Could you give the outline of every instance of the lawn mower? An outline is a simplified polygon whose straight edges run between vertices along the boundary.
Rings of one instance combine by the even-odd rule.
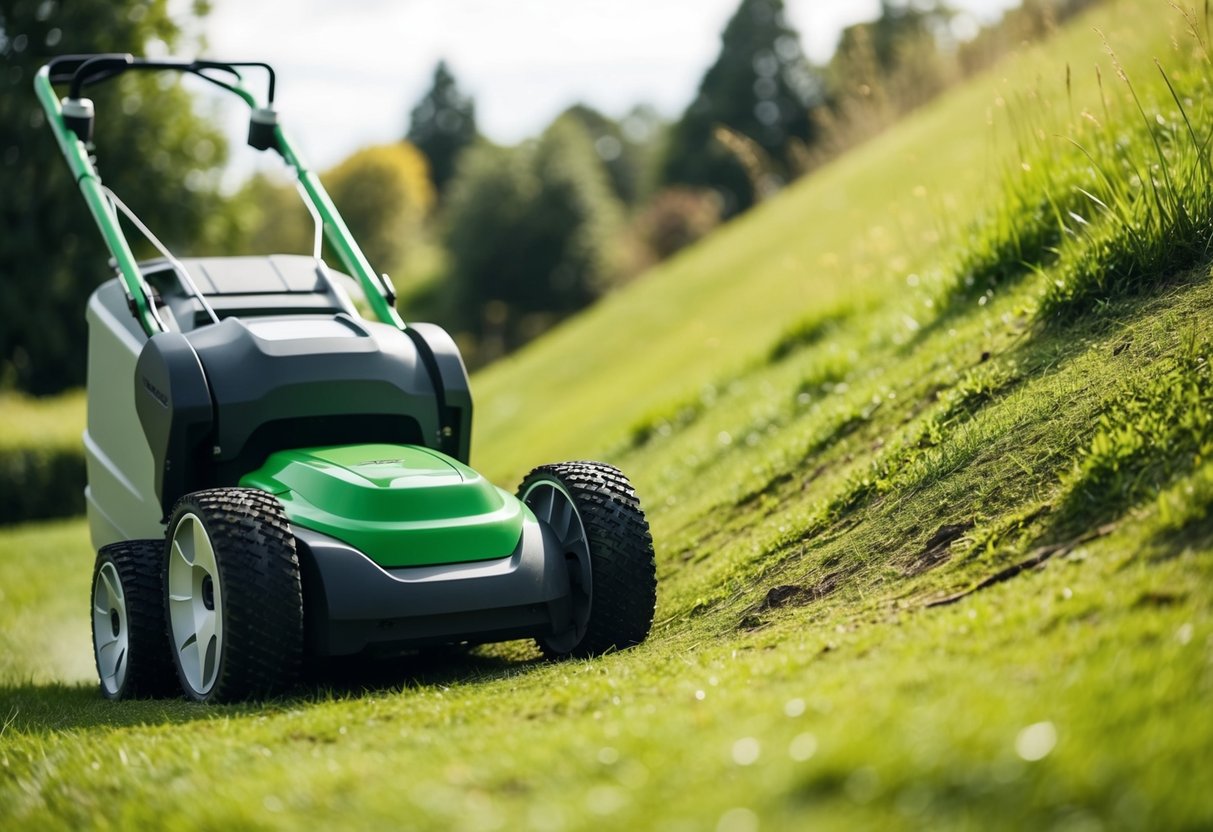
[[[207,703],[271,696],[291,688],[305,662],[328,657],[399,654],[412,649],[533,638],[547,658],[591,656],[641,643],[651,627],[657,589],[652,538],[635,492],[622,472],[604,463],[572,462],[537,466],[510,495],[469,467],[472,403],[466,369],[453,339],[437,325],[403,323],[390,279],[373,271],[319,180],[305,165],[282,129],[274,106],[275,74],[267,63],[135,58],[126,54],[63,55],[40,69],[34,86],[58,143],[111,255],[115,276],[95,289],[88,302],[86,500],[90,537],[97,554],[92,585],[92,633],[101,693],[111,699],[174,694]],[[99,177],[92,158],[95,111],[85,89],[131,72],[175,72],[195,76],[243,99],[251,109],[249,145],[282,156],[317,227],[311,254],[176,258]],[[122,228],[123,217],[161,256],[137,262]],[[332,271],[321,256],[325,239],[350,275]],[[250,70],[268,79],[264,101],[245,82]],[[370,312],[365,318],[345,287],[359,284]]]

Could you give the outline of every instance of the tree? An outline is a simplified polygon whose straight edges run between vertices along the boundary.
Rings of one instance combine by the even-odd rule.
[[[440,61],[435,68],[431,87],[412,110],[406,139],[419,149],[429,161],[430,175],[436,191],[441,195],[454,174],[457,161],[463,152],[476,141],[478,135],[476,123],[474,101],[460,91],[456,81],[445,61]]]
[[[633,206],[639,203],[643,194],[645,169],[651,135],[643,135],[643,123],[640,130],[628,128],[646,116],[643,110],[630,114],[621,124],[587,105],[578,103],[566,109],[562,115],[579,122],[592,140],[594,149],[606,171],[610,185],[615,194],[625,205]]]
[[[168,0],[75,0],[71,3],[11,0],[0,6],[0,204],[0,385],[14,385],[36,394],[51,393],[84,381],[86,332],[83,311],[87,297],[96,286],[111,275],[105,264],[109,255],[63,159],[32,90],[35,71],[53,55],[95,52],[142,52],[152,39],[172,47],[181,41],[181,31],[168,14]],[[159,77],[133,74],[89,90],[96,107],[96,142],[103,178],[171,247],[206,246],[226,237],[232,231],[218,199],[218,167],[226,158],[223,137],[195,114],[190,95],[176,83],[164,87]],[[138,256],[151,251],[131,234]],[[205,4],[195,4],[197,13],[205,13]]]
[[[919,41],[929,41],[934,47],[937,36],[946,30],[955,13],[941,2],[921,3],[912,3],[907,0],[881,0],[881,13],[874,22],[858,25],[868,27],[877,59],[885,73],[892,73],[903,58],[902,53],[908,44]],[[845,46],[847,34],[844,30],[839,47]]]
[[[373,267],[381,271],[397,270],[434,202],[434,191],[430,181],[425,159],[416,148],[404,141],[359,150],[321,177],[339,211]]]
[[[621,208],[610,189],[608,179],[588,134],[574,119],[558,118],[543,134],[535,148],[533,173],[539,183],[537,199],[528,218],[528,234],[535,260],[537,280],[526,281],[531,308],[567,313],[584,307],[601,295],[611,284],[613,263],[612,241],[621,221]]]
[[[828,68],[830,87],[835,96],[851,87],[856,78],[863,77],[862,84],[879,91],[898,114],[907,112],[932,99],[951,83],[949,68],[939,48],[939,39],[945,33],[954,14],[946,5],[937,2],[928,4],[882,0],[880,15],[875,21],[852,25],[841,33],[837,48]]]
[[[233,253],[256,255],[285,253],[292,254],[311,254],[315,239],[315,223],[302,200],[294,183],[258,172],[245,182],[232,201],[239,209],[243,232]]]
[[[756,189],[789,180],[793,169],[787,154],[796,141],[806,142],[813,138],[809,112],[820,100],[819,86],[803,54],[798,34],[785,19],[783,0],[743,0],[723,32],[720,55],[702,80],[696,97],[671,130],[661,169],[661,183],[711,187],[720,193],[728,216],[748,208],[756,200]],[[752,143],[770,182],[754,182],[746,167],[725,145],[715,139],[718,126],[728,128],[725,135],[742,137],[740,144]]]
[[[584,126],[568,116],[557,119],[539,139],[511,149],[484,144],[471,149],[450,187],[445,238],[461,319],[454,325],[501,342],[487,350],[489,355],[515,347],[549,323],[589,304],[608,288],[615,276],[614,243],[622,212]]]

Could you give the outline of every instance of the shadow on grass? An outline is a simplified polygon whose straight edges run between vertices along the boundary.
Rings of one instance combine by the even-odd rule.
[[[68,731],[149,727],[264,714],[336,700],[397,693],[414,688],[490,682],[532,669],[544,661],[538,658],[513,658],[452,651],[431,651],[383,659],[354,658],[328,661],[308,667],[301,682],[285,696],[263,701],[226,705],[202,705],[179,698],[133,700],[117,702],[104,699],[94,684],[36,683],[32,682],[0,684],[0,746],[8,733],[49,735]]]
[[[476,684],[492,682],[541,666],[545,663],[540,657],[517,658],[491,653],[476,652],[456,647],[430,649],[393,657],[345,657],[314,663],[304,674],[305,685],[294,691],[294,697],[303,700],[315,700],[323,697],[344,698],[386,693],[411,688],[436,687],[458,684]]]
[[[213,710],[198,707],[181,699],[155,699],[112,702],[104,699],[95,684],[33,683],[0,684],[0,745],[8,733],[47,734],[83,729],[102,728],[116,729],[184,723],[232,713],[230,709]]]
[[[1053,533],[1063,537],[1120,518],[1135,507],[1153,501],[1176,484],[1192,476],[1213,445],[1213,369],[1210,365],[1213,343],[1197,340],[1194,332],[1192,341],[1175,360],[1155,361],[1156,369],[1150,378],[1122,391],[1100,417],[1099,427],[1080,456],[1066,494],[1051,524]],[[1180,496],[1180,503],[1190,503],[1195,494],[1185,500]]]
[[[828,503],[824,512],[804,531],[801,541],[813,539],[834,524],[862,517],[892,494],[891,513],[905,497],[946,483],[973,488],[973,493],[925,507],[913,518],[916,526],[933,530],[978,514],[1000,517],[1015,509],[1024,494],[1045,493],[1062,477],[1063,494],[1050,511],[1035,513],[1027,535],[1002,552],[1003,559],[1032,547],[1026,560],[1043,559],[1068,551],[1090,535],[1111,533],[1104,529],[1191,474],[1193,465],[1213,446],[1213,380],[1209,368],[1209,342],[1182,333],[1199,330],[1199,310],[1208,297],[1193,281],[1159,297],[1122,299],[1108,305],[1102,313],[1075,321],[1067,330],[1039,325],[1000,358],[1015,372],[976,377],[947,389],[947,401],[879,454]],[[1058,397],[1048,409],[1035,406],[1002,414],[1009,422],[989,440],[962,442],[958,431],[1013,390],[1028,384],[1052,397],[1050,379],[1064,374],[1070,379],[1059,390],[1071,390],[1082,400]],[[1130,391],[1114,382],[1074,386],[1075,362],[1091,352],[1122,364]],[[1213,523],[1177,495],[1175,512],[1183,512],[1185,531],[1173,531],[1164,549],[1198,545]],[[1164,316],[1176,338],[1125,329],[1145,318]],[[1004,462],[1025,446],[1033,449],[1036,464],[1012,466]],[[1091,414],[1083,420],[1069,419],[1065,431],[1058,430],[1059,409]],[[983,489],[983,480],[1002,483],[994,493]],[[894,554],[904,548],[894,541],[880,549]],[[1147,367],[1158,368],[1154,376],[1141,372]]]
[[[1073,364],[1094,349],[1113,353],[1126,325],[1166,308],[1173,298],[1121,302],[1101,316],[1090,316],[1073,324],[1067,331],[1038,326],[994,360],[944,386],[930,386],[930,402],[922,409],[912,410],[887,432],[888,440],[836,490],[828,496],[791,539],[764,553],[750,578],[761,581],[783,569],[785,562],[807,558],[806,544],[832,539],[831,529],[851,529],[866,518],[877,524],[898,527],[894,518],[907,498],[946,484],[954,498],[922,506],[901,528],[912,526],[923,540],[946,525],[966,522],[977,515],[1000,516],[1015,509],[1023,495],[1053,486],[1060,466],[1072,460],[1088,438],[1080,425],[1061,435],[1056,428],[1057,409],[1072,404],[1059,400],[1053,409],[1026,406],[1022,413],[1007,413],[1008,425],[988,441],[966,441],[970,425],[1016,390],[1029,385],[1048,391],[1050,379],[1073,372]],[[760,498],[800,494],[817,455],[859,434],[866,425],[881,426],[878,421],[851,415],[833,424],[806,452],[735,502],[714,512],[715,522],[727,522],[754,509]],[[920,540],[884,540],[877,550],[883,553],[871,566],[886,567],[888,559],[913,557]],[[1038,449],[1048,445],[1034,467],[1005,463],[1025,446]],[[856,554],[848,550],[822,562],[821,569],[831,571]],[[696,611],[702,615],[719,607],[706,603]],[[990,481],[1006,482],[1007,487],[990,490]],[[1050,543],[1063,532],[1055,531],[1041,543]],[[1089,389],[1084,407],[1092,408]]]

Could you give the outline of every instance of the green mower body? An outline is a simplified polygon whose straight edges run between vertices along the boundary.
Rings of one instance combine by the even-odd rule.
[[[285,451],[272,454],[263,467],[241,478],[240,485],[270,492],[282,502],[291,524],[329,535],[359,549],[381,567],[405,567],[488,560],[509,556],[519,542],[524,518],[534,517],[515,496],[494,486],[473,470],[438,451],[415,446],[372,444]]]

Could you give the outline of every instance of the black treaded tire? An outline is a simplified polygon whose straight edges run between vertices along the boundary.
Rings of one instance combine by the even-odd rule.
[[[303,603],[299,563],[293,534],[281,503],[269,493],[247,488],[219,488],[187,494],[176,503],[167,529],[162,558],[165,616],[172,660],[186,697],[200,702],[217,703],[269,697],[283,692],[298,680],[303,654]],[[218,595],[223,600],[216,613],[221,620],[223,637],[218,653],[213,684],[201,692],[190,684],[174,639],[170,609],[170,563],[177,526],[190,515],[197,518],[209,538],[218,572]]]
[[[90,614],[94,647],[94,658],[100,680],[100,689],[103,696],[113,700],[175,696],[181,694],[165,634],[165,626],[161,561],[163,542],[159,540],[133,540],[106,545],[98,552],[95,562],[90,600],[93,613],[98,609],[98,577],[105,564],[112,564],[119,580],[125,603],[125,625],[127,646],[121,661],[124,667],[121,684],[106,684],[98,649],[98,615]]]
[[[584,633],[574,646],[558,649],[543,637],[537,640],[540,649],[547,658],[586,657],[638,645],[646,639],[652,625],[656,601],[656,569],[652,537],[638,497],[626,476],[619,469],[604,463],[584,460],[536,466],[523,480],[517,492],[521,500],[538,484],[554,483],[570,498],[583,527],[588,543],[592,580],[588,621]]]

